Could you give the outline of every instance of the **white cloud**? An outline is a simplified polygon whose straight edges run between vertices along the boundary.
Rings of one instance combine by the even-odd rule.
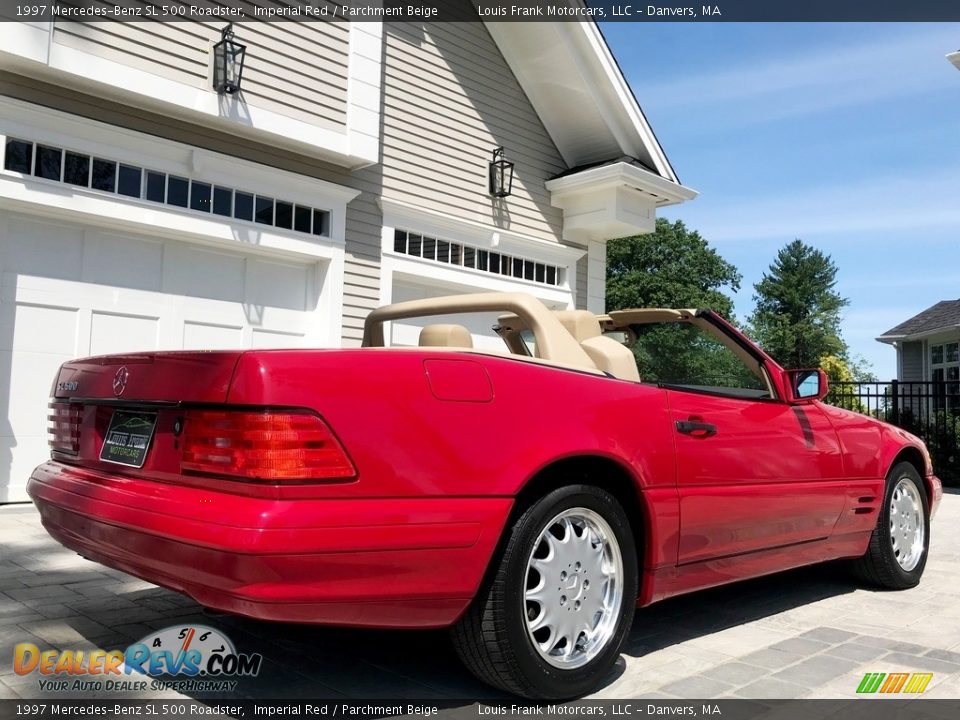
[[[844,235],[901,232],[914,239],[920,231],[938,229],[960,231],[960,167],[928,172],[917,169],[909,176],[870,177],[800,190],[792,193],[761,197],[727,196],[723,203],[692,203],[666,213],[671,216],[681,214],[690,225],[699,229],[710,242],[761,240],[787,241],[799,237],[806,240],[821,236],[840,237]]]
[[[958,88],[958,78],[943,56],[957,44],[957,31],[955,25],[940,25],[916,30],[912,28],[898,37],[881,41],[874,40],[853,46],[836,45],[807,49],[785,44],[781,56],[732,68],[675,78],[656,83],[645,83],[642,78],[632,78],[644,103],[659,113],[693,109],[710,113],[710,122],[703,124],[704,130],[714,128],[719,120],[748,124],[809,114],[881,100],[910,96],[942,88]]]

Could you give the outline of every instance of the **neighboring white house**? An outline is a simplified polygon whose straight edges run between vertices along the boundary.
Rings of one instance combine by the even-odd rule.
[[[696,194],[680,184],[594,23],[467,23],[476,12],[461,0],[465,22],[424,23],[256,22],[236,24],[236,39],[248,47],[240,94],[218,95],[211,86],[211,48],[220,38],[221,22],[0,22],[0,321],[0,502],[23,500],[25,479],[46,454],[47,396],[59,363],[76,356],[156,349],[357,345],[366,313],[383,302],[468,291],[523,289],[556,306],[604,309],[606,240],[653,230],[656,208],[690,199]],[[488,193],[488,163],[499,146],[515,165],[512,195],[498,200]],[[415,343],[415,329],[398,326],[394,340]]]
[[[921,393],[928,396],[928,406],[924,410],[924,414],[941,410],[960,410],[960,300],[949,300],[939,302],[882,334],[877,340],[893,346],[897,353],[897,380],[906,385],[900,391],[906,395]],[[908,383],[936,383],[928,389],[910,388]]]

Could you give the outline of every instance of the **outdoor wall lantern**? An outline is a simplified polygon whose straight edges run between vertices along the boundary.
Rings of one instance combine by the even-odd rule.
[[[514,163],[506,159],[504,155],[504,147],[501,146],[494,149],[493,154],[493,158],[489,166],[489,194],[494,197],[501,198],[511,195],[513,177]]]
[[[213,48],[214,57],[213,76],[213,87],[220,94],[234,94],[240,90],[245,56],[246,46],[235,41],[232,22],[221,30],[222,38]]]

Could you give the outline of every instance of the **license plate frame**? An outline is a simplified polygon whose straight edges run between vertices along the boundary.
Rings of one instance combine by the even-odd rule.
[[[157,421],[157,412],[118,409],[113,412],[105,434],[99,457],[101,461],[133,468],[141,468],[144,464],[154,437]]]

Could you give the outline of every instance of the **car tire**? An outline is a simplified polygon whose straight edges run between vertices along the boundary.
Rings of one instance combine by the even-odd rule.
[[[616,661],[633,619],[638,589],[637,551],[629,519],[616,498],[605,490],[589,485],[571,485],[558,488],[530,504],[507,530],[504,543],[474,601],[452,631],[453,644],[465,665],[482,681],[517,695],[542,700],[576,698],[594,689]]]
[[[930,535],[929,524],[929,506],[925,485],[915,467],[908,462],[900,462],[891,469],[886,480],[884,497],[877,524],[872,534],[867,552],[854,562],[854,572],[862,581],[877,587],[896,590],[914,587],[918,584],[925,568],[928,552]]]

